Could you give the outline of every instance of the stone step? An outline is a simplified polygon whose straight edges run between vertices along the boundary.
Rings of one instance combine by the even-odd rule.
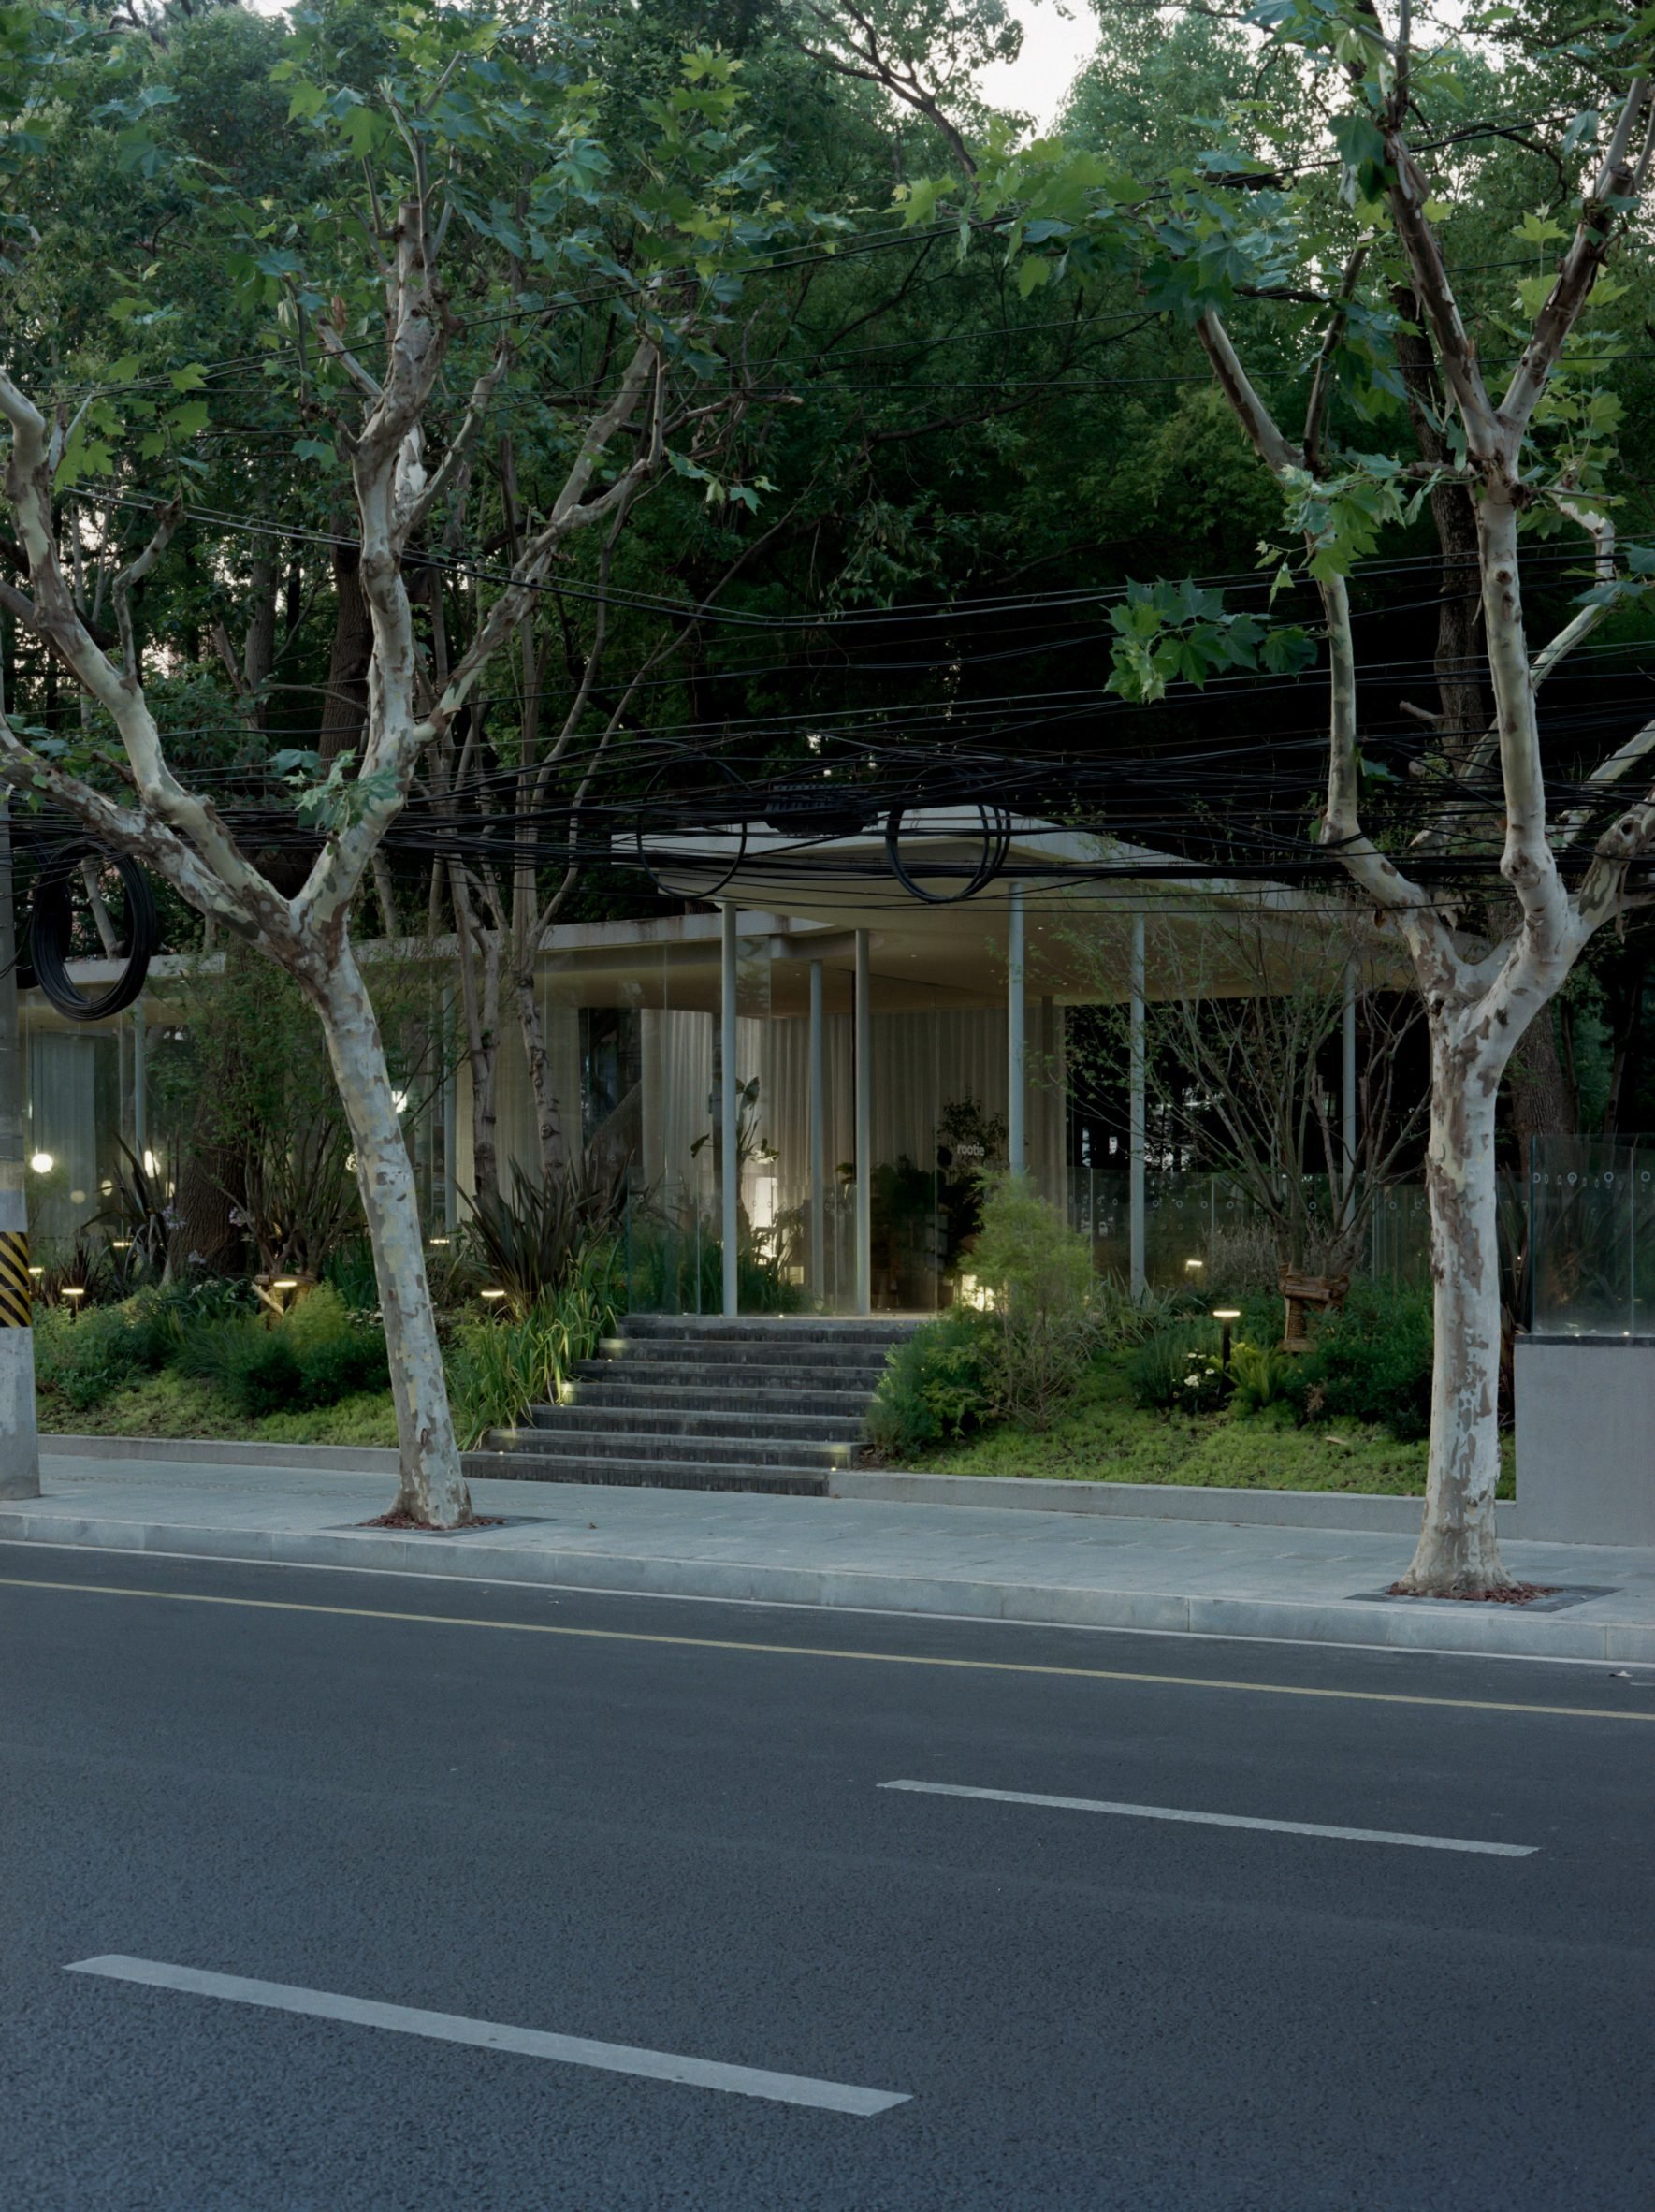
[[[878,1376],[885,1371],[887,1353],[876,1346],[822,1346],[812,1343],[783,1345],[769,1341],[702,1343],[688,1339],[648,1339],[636,1342],[618,1338],[602,1340],[601,1355],[632,1370],[642,1371],[666,1367],[778,1375],[810,1373]]]
[[[573,1456],[587,1460],[631,1459],[642,1463],[675,1461],[737,1465],[780,1465],[797,1468],[830,1468],[849,1464],[856,1449],[854,1440],[771,1439],[759,1434],[659,1434],[574,1427],[553,1430],[534,1426],[489,1432],[490,1448],[506,1451],[526,1451],[537,1456]]]
[[[662,1461],[648,1462],[540,1455],[531,1452],[481,1449],[463,1454],[463,1468],[468,1480],[492,1479],[573,1483],[820,1497],[828,1495],[829,1477],[825,1471],[811,1468]]]
[[[715,1390],[725,1404],[754,1398],[761,1406],[772,1403],[776,1397],[828,1388],[839,1394],[856,1394],[865,1406],[877,1390],[882,1370],[858,1375],[846,1371],[726,1369],[703,1362],[678,1364],[656,1363],[647,1370],[648,1386],[673,1393],[693,1390]],[[640,1369],[624,1373],[626,1362],[597,1360],[578,1363],[574,1372],[577,1390],[590,1383],[625,1385],[646,1371]]]
[[[637,1343],[662,1338],[753,1343],[813,1342],[829,1345],[893,1345],[920,1324],[918,1317],[725,1317],[721,1316],[663,1315],[629,1315],[620,1324],[622,1337]]]
[[[753,1409],[744,1402],[729,1402],[715,1409],[684,1409],[670,1403],[643,1409],[633,1404],[615,1406],[595,1404],[584,1394],[574,1403],[533,1404],[519,1426],[548,1436],[578,1430],[641,1437],[705,1436],[751,1441],[855,1443],[862,1433],[863,1409],[828,1415]]]
[[[660,1412],[724,1412],[737,1406],[745,1413],[810,1415],[839,1418],[854,1425],[862,1422],[871,1393],[864,1389],[802,1389],[791,1382],[786,1386],[725,1388],[662,1384],[637,1376],[624,1377],[616,1362],[592,1362],[596,1375],[574,1385],[571,1404],[578,1407],[633,1408],[645,1419]]]

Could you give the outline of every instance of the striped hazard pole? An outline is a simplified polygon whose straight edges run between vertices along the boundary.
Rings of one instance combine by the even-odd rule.
[[[25,1230],[0,1230],[0,1329],[28,1329],[32,1327],[32,1290],[28,1259],[28,1241]]]
[[[23,1088],[17,995],[8,790],[0,785],[0,1499],[38,1497],[39,1482],[24,1167]]]

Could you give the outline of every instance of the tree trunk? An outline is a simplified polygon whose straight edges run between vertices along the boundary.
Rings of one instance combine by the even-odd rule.
[[[1576,1133],[1578,1123],[1577,1102],[1559,1052],[1554,1012],[1549,1005],[1534,1017],[1512,1051],[1509,1076],[1512,1126],[1523,1174],[1530,1173],[1533,1138]]]
[[[242,679],[254,699],[247,712],[254,726],[262,729],[268,718],[268,702],[256,695],[273,673],[276,648],[277,579],[274,559],[260,553],[253,560],[251,582],[252,613],[243,637]]]
[[[1494,1138],[1501,1052],[1483,1040],[1463,1037],[1439,1014],[1431,1015],[1431,1107],[1426,1169],[1430,1218],[1435,1346],[1427,1498],[1421,1535],[1402,1587],[1415,1593],[1445,1595],[1508,1586],[1495,1535],[1494,1499],[1500,1470],[1498,1400],[1502,1336]]]
[[[530,968],[530,973],[514,975],[513,983],[536,1113],[537,1137],[544,1185],[548,1188],[566,1158],[559,1111],[552,1086],[549,1060]]]
[[[500,1192],[496,1102],[501,954],[499,934],[481,923],[457,861],[449,861],[450,890],[455,917],[467,1062],[472,1087],[472,1190],[476,1194]],[[481,995],[478,986],[478,968],[483,972]]]
[[[400,1467],[397,1509],[425,1526],[446,1528],[468,1524],[472,1517],[470,1493],[462,1474],[428,1288],[413,1167],[398,1115],[378,1026],[348,939],[323,979],[306,984],[321,1016],[331,1062],[352,1134],[358,1185],[375,1259],[399,1433]]]
[[[333,568],[336,591],[335,627],[317,749],[325,764],[343,752],[359,750],[367,711],[367,677],[374,643],[370,618],[360,578],[360,555],[355,547],[335,547]]]

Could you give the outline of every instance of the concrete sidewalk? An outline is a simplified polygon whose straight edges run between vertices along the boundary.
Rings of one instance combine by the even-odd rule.
[[[43,1455],[41,1499],[0,1504],[0,1540],[399,1572],[504,1582],[1293,1640],[1655,1664],[1655,1551],[1510,1541],[1503,1553],[1515,1575],[1570,1593],[1551,1609],[1376,1598],[1408,1564],[1407,1534],[1085,1515],[1021,1509],[486,1481],[472,1485],[478,1512],[504,1517],[507,1525],[442,1536],[408,1535],[354,1526],[388,1506],[395,1486],[386,1473]]]

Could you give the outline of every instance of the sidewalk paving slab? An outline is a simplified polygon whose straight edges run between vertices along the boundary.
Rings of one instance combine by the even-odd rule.
[[[285,1564],[352,1567],[510,1583],[1301,1641],[1655,1664],[1655,1550],[1507,1540],[1506,1564],[1527,1581],[1604,1592],[1555,1612],[1504,1606],[1372,1600],[1405,1568],[1412,1545],[1406,1531],[1325,1530],[985,1506],[963,1513],[951,1506],[486,1480],[472,1485],[478,1512],[505,1517],[506,1526],[438,1537],[355,1526],[390,1505],[393,1481],[375,1465],[356,1475],[315,1467],[136,1461],[43,1453],[41,1499],[0,1504],[0,1540]]]

